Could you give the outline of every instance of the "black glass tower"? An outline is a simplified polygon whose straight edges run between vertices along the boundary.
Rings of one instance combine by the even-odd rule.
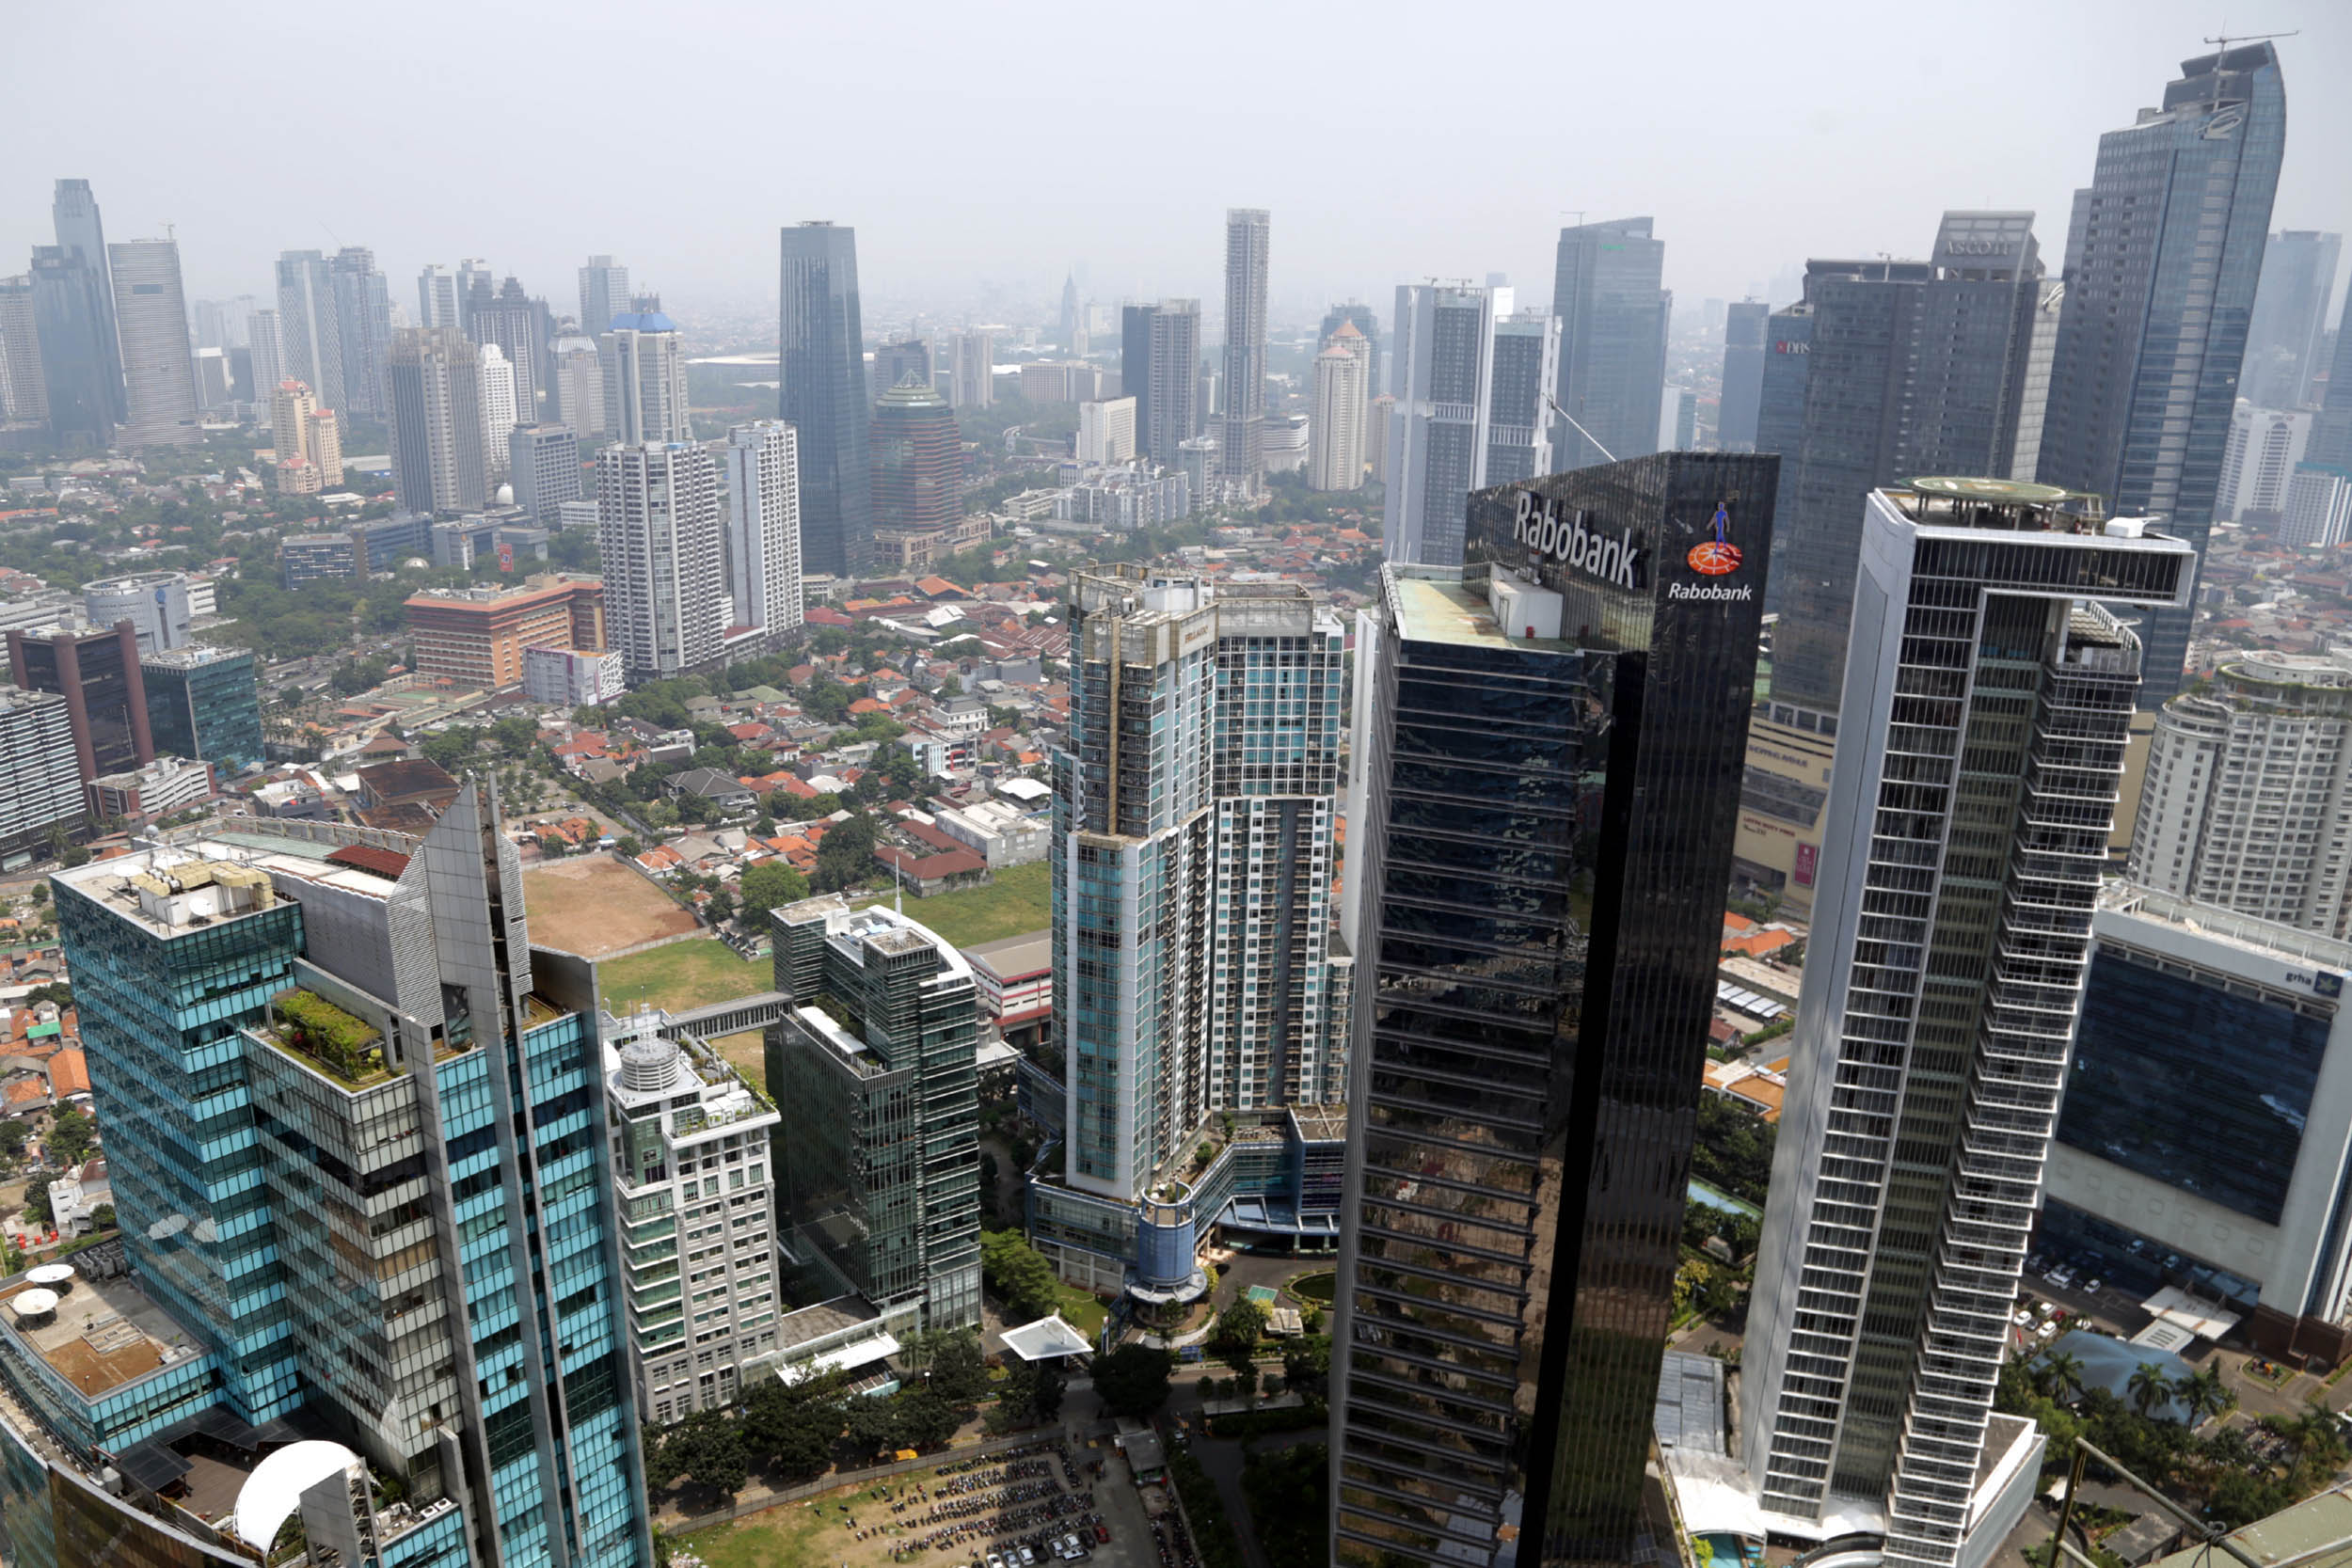
[[[1644,1469],[1671,1304],[1754,675],[1779,460],[1772,456],[1673,452],[1593,467],[1472,495],[1463,567],[1386,567],[1381,604],[1359,618],[1359,779],[1353,794],[1348,924],[1358,950],[1350,1147],[1333,1357],[1334,1551],[1339,1561],[1499,1565],[1629,1562],[1642,1530]]]
[[[780,417],[795,425],[799,436],[803,567],[805,573],[852,577],[870,568],[873,557],[873,516],[868,451],[868,429],[871,414],[863,344],[853,230],[823,222],[805,222],[781,230],[780,335]]]

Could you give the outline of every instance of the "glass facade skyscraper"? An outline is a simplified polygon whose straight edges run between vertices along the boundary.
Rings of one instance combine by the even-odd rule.
[[[1806,297],[1812,310],[1804,428],[1798,450],[1792,509],[1778,517],[1777,577],[1784,615],[1774,639],[1772,701],[1825,716],[1838,711],[1866,496],[1874,486],[1919,473],[2000,477],[2009,474],[2025,381],[2041,271],[2030,213],[1953,212],[1944,215],[1929,262],[1886,261],[1807,274]]]
[[[2091,184],[2076,192],[2064,268],[2065,285],[2037,475],[2042,483],[2104,496],[2117,515],[2160,516],[2168,531],[2202,551],[2210,530],[2285,141],[2285,96],[2276,49],[2261,41],[2182,62],[2182,75],[2166,86],[2160,110],[2102,136]],[[2153,708],[2180,689],[2193,613],[2193,595],[2178,610],[2159,610],[2148,624],[2141,705]]]
[[[790,1004],[766,1034],[767,1073],[787,1113],[773,1152],[786,1186],[778,1230],[788,1284],[803,1307],[854,1293],[883,1318],[915,1331],[977,1327],[980,1322],[977,981],[961,952],[905,915],[879,908],[852,912],[840,895],[824,895],[775,911],[774,981]]]
[[[1977,1492],[1990,1410],[2057,1113],[2140,666],[2137,637],[2094,599],[2152,609],[2185,599],[2195,554],[2139,520],[2105,521],[2096,500],[2039,486],[1965,478],[1920,480],[1867,497],[1841,714],[1795,1045],[1746,1338],[1744,1459],[1772,1528],[1800,1536],[1883,1527],[1887,1562],[1952,1568],[1985,1509]]]
[[[1562,321],[1556,401],[1589,436],[1562,420],[1551,445],[1559,464],[1568,469],[1655,451],[1672,295],[1662,286],[1663,242],[1653,238],[1650,217],[1564,227],[1559,237],[1551,309]]]
[[[199,645],[145,655],[140,661],[146,705],[154,748],[158,752],[215,762],[223,781],[261,765],[265,755],[253,651]]]
[[[803,571],[839,578],[856,576],[872,566],[874,514],[868,448],[871,413],[859,303],[853,229],[808,221],[781,230],[779,415],[799,431]]]
[[[1474,285],[1406,284],[1396,289],[1394,348],[1397,394],[1386,445],[1384,538],[1389,558],[1404,562],[1452,566],[1462,560],[1464,511],[1470,493],[1486,483],[1489,406],[1496,344],[1493,290]]]
[[[469,784],[424,839],[311,822],[273,824],[60,873],[56,896],[129,1262],[125,1315],[149,1334],[194,1341],[178,1396],[136,1410],[54,1397],[50,1425],[116,1455],[131,1476],[170,1476],[175,1444],[199,1434],[253,1451],[299,1434],[331,1437],[404,1484],[405,1503],[376,1502],[405,1563],[542,1564],[621,1568],[651,1561],[628,1367],[619,1323],[593,966],[529,944],[516,857],[480,785]],[[44,1386],[13,1339],[0,1367],[24,1388]]]
[[[1487,440],[1485,480],[1490,485],[1543,477],[1552,471],[1551,448],[1552,420],[1546,401],[1556,380],[1560,333],[1559,319],[1545,311],[1508,312],[1496,320],[1487,414]]]
[[[1358,766],[1350,800],[1349,902],[1359,952],[1350,1138],[1332,1362],[1334,1554],[1342,1563],[1509,1564],[1631,1562],[1644,1522],[1644,1471],[1672,1301],[1770,546],[1775,458],[1669,452],[1474,495],[1463,567],[1386,566],[1380,605],[1358,620]]]

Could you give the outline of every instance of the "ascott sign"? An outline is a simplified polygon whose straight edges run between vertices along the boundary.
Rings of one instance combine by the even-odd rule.
[[[1581,574],[1620,588],[1635,590],[1645,587],[1647,552],[1636,544],[1629,527],[1612,539],[1589,525],[1590,514],[1581,508],[1570,516],[1564,516],[1555,501],[1524,489],[1518,493],[1514,539],[1539,556],[1557,559]]]

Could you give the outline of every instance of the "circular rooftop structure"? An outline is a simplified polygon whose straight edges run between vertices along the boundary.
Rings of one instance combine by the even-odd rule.
[[[37,1266],[26,1271],[25,1277],[30,1284],[63,1294],[70,1290],[76,1275],[72,1265],[60,1261]]]
[[[641,1093],[662,1093],[669,1089],[675,1081],[680,1050],[675,1042],[657,1035],[645,1035],[630,1039],[619,1047],[622,1085],[625,1090]]]
[[[1908,480],[1908,486],[1916,493],[1957,499],[2016,505],[2052,505],[2066,499],[2074,493],[2060,487],[2031,483],[1979,477],[1924,477]]]
[[[246,1478],[239,1491],[230,1526],[234,1536],[263,1553],[268,1552],[286,1520],[298,1510],[303,1494],[320,1481],[362,1463],[357,1453],[337,1442],[313,1440],[297,1442],[266,1455]]]
[[[54,1312],[58,1306],[59,1298],[55,1291],[33,1286],[22,1291],[9,1299],[8,1306],[20,1321],[47,1315]]]

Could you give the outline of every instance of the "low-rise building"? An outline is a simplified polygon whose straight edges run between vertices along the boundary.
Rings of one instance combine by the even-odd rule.
[[[136,768],[98,778],[91,785],[92,812],[101,819],[114,818],[128,822],[147,822],[206,802],[214,797],[217,785],[211,763],[172,756],[162,756]]]
[[[981,856],[991,870],[1043,860],[1051,832],[1049,821],[1028,815],[1004,800],[991,800],[960,808],[949,808],[935,814],[938,830]]]
[[[570,706],[599,705],[618,699],[626,689],[621,655],[616,651],[602,651],[559,645],[532,645],[523,649],[523,689],[532,701]]]
[[[641,1417],[665,1425],[700,1410],[734,1406],[776,1355],[781,1310],[776,1263],[772,1142],[781,1119],[773,1104],[705,1043],[662,1010],[644,1010],[626,1018],[601,1019],[615,1209],[623,1227],[623,1300]]]
[[[279,541],[278,557],[282,585],[290,591],[311,581],[358,578],[368,574],[368,548],[364,540],[348,533],[289,534]]]
[[[1052,955],[1051,931],[1041,931],[975,945],[962,950],[975,976],[982,1014],[1008,1041],[1020,1045],[1039,1038],[1049,1026],[1052,1009]]]
[[[415,645],[417,671],[425,676],[448,678],[469,687],[493,691],[523,684],[525,650],[533,646],[598,650],[604,646],[603,597],[600,578],[544,575],[517,584],[421,591],[405,601],[405,610]]]

